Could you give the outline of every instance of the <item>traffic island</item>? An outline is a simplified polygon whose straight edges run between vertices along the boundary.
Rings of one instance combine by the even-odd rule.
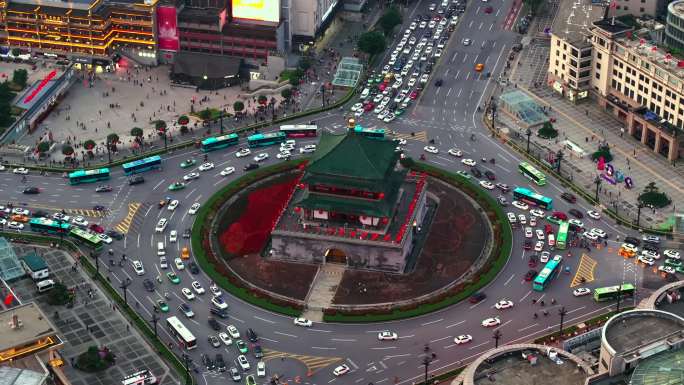
[[[107,347],[99,348],[95,346],[90,346],[87,350],[78,356],[75,362],[75,367],[82,371],[92,373],[104,371],[115,364],[116,356]]]

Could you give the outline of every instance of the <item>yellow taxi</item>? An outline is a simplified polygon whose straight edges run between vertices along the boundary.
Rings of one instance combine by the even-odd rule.
[[[180,257],[185,260],[190,258],[190,254],[189,249],[188,247],[183,247],[181,251]]]
[[[10,216],[10,220],[13,221],[25,223],[29,222],[30,218],[28,216],[24,215],[15,214]]]
[[[482,63],[477,63],[475,66],[475,71],[479,72],[483,71],[484,67],[484,64]]]

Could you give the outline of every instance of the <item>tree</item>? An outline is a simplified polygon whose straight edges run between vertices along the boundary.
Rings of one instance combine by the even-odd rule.
[[[386,47],[386,43],[385,38],[382,33],[376,31],[372,31],[363,33],[359,38],[357,46],[361,51],[370,55],[375,55],[381,53]]]
[[[133,136],[137,139],[141,138],[144,134],[143,129],[139,127],[133,127],[130,132],[131,136]]]
[[[604,162],[608,163],[612,161],[613,157],[610,151],[610,147],[606,144],[599,146],[598,150],[591,155],[591,159],[594,161],[598,161],[602,156],[604,160]]]
[[[56,282],[53,287],[48,293],[47,299],[47,303],[54,306],[62,305],[66,305],[72,298],[71,294],[62,282]]]
[[[37,147],[37,150],[40,154],[44,154],[49,151],[50,147],[51,144],[49,142],[43,141],[39,143]]]
[[[241,113],[244,109],[244,107],[245,107],[243,102],[238,100],[234,102],[233,107],[234,112],[237,114]]]
[[[107,136],[106,141],[106,147],[107,149],[109,162],[111,163],[111,152],[117,152],[117,145],[119,142],[119,137],[117,134],[113,133]]]
[[[11,125],[14,121],[14,117],[12,116],[12,112],[10,103],[6,100],[0,100],[0,127],[7,127]]]
[[[556,138],[558,135],[558,131],[555,129],[551,123],[547,121],[543,125],[539,130],[538,132],[538,136],[543,138],[545,139],[549,139]]]
[[[67,144],[65,144],[64,146],[63,144],[62,151],[61,149],[62,154],[68,157],[72,156],[74,154],[74,150],[73,147]]]
[[[27,70],[23,69],[15,69],[13,75],[12,82],[19,86],[22,88],[26,87],[28,76]]]
[[[89,151],[91,151],[95,148],[96,144],[95,141],[91,140],[86,140],[84,143],[84,148]]]
[[[647,206],[657,208],[663,208],[671,203],[671,199],[664,192],[660,192],[658,187],[656,186],[655,182],[650,182],[645,186],[643,191],[638,197],[638,203],[643,206]]]
[[[184,115],[181,115],[178,119],[177,123],[182,126],[185,125],[187,125],[189,122],[190,121],[188,116]]]
[[[389,36],[392,32],[394,28],[402,23],[402,17],[400,11],[395,7],[390,7],[383,15],[380,19],[379,23],[385,34],[385,36]]]
[[[203,120],[205,123],[210,120],[212,116],[212,111],[208,108],[206,108],[198,112],[198,114],[199,118]]]
[[[12,56],[17,57],[21,54],[21,50],[18,48],[13,48],[11,51]]]
[[[289,100],[292,96],[292,89],[288,88],[287,89],[283,89],[281,92],[281,95],[284,99],[289,101]]]
[[[268,98],[264,95],[259,95],[258,99],[257,100],[260,105],[266,105],[268,101]]]
[[[115,359],[114,354],[105,347],[101,350],[94,346],[90,346],[88,350],[78,356],[76,362],[76,367],[80,370],[87,372],[99,372],[105,370],[115,363]]]
[[[162,133],[166,131],[166,126],[167,128],[166,122],[162,120],[156,120],[154,123],[155,129],[160,132]]]

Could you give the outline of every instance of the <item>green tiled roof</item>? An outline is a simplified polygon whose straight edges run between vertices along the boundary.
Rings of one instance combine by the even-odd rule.
[[[630,384],[635,385],[679,385],[684,384],[684,348],[675,350],[662,352],[648,358],[638,364],[631,376]]]

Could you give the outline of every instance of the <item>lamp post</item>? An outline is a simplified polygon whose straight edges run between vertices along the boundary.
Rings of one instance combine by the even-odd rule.
[[[559,334],[563,335],[562,334],[564,320],[564,318],[567,314],[567,311],[563,305],[558,311],[558,313],[560,317],[560,321]]]
[[[108,163],[111,163],[111,147],[110,149],[111,143],[110,145],[109,141],[106,141],[105,143],[106,145],[108,157]]]
[[[620,307],[622,292],[622,284],[621,282],[618,286],[617,296],[616,311],[618,314],[620,311]]]
[[[564,154],[562,150],[560,150],[556,153],[557,163],[557,172],[560,176],[561,163],[564,156]]]
[[[500,330],[497,329],[493,334],[492,338],[495,340],[495,348],[498,348],[499,342],[499,341],[502,337],[503,336]]]
[[[96,253],[91,251],[90,256],[95,260],[96,268],[96,278],[99,274],[99,253]]]
[[[127,289],[130,285],[132,282],[130,278],[126,278],[126,280],[125,281],[121,283],[120,287],[123,291],[124,299],[126,305],[127,303]]]
[[[601,180],[600,176],[597,175],[594,180],[594,182],[596,185],[595,195],[595,199],[598,204],[599,201],[599,191],[601,183]]]
[[[645,206],[640,200],[637,205],[638,209],[636,224],[638,228],[640,225],[640,217],[641,209]]]
[[[529,155],[530,147],[530,138],[532,134],[532,132],[530,128],[527,128],[525,133],[527,137],[527,147],[526,151]]]
[[[424,352],[425,354],[423,358],[421,363],[424,367],[424,384],[428,384],[428,369],[433,360],[436,355],[433,353],[430,354],[430,349],[429,345],[426,344],[424,348]]]
[[[192,360],[190,356],[184,353],[183,353],[182,357],[185,365],[186,375],[186,383],[187,385],[191,385],[189,364]]]
[[[220,112],[219,119],[220,117],[220,134],[223,135],[224,129],[223,122],[223,118],[225,110],[226,109],[222,109]]]
[[[153,324],[155,336],[156,337],[158,336],[157,331],[157,323],[159,319],[159,318],[156,312],[153,312],[151,321]]]

